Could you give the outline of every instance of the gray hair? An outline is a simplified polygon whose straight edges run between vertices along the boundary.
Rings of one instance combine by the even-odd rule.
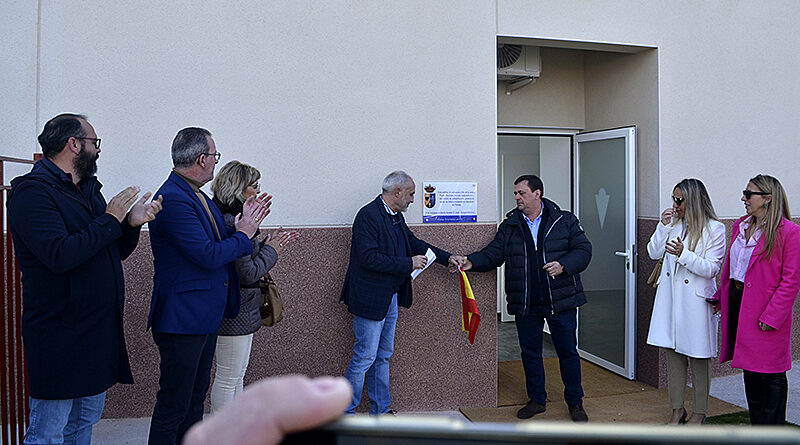
[[[385,192],[390,192],[398,188],[404,189],[410,185],[413,180],[408,174],[401,170],[397,170],[390,173],[384,178],[382,185],[382,190]]]
[[[198,157],[202,154],[207,153],[209,148],[208,139],[212,134],[206,129],[195,127],[188,127],[179,131],[173,141],[171,151],[174,167],[188,167],[195,163]]]

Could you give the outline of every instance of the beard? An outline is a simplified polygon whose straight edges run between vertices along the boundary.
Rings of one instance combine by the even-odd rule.
[[[95,174],[97,170],[97,160],[99,157],[99,153],[95,154],[91,153],[85,149],[85,145],[82,145],[81,150],[78,156],[74,161],[74,167],[81,179],[89,178]]]

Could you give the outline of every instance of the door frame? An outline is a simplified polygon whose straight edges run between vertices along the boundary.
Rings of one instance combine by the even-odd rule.
[[[556,136],[569,137],[572,149],[570,154],[571,158],[571,163],[570,174],[573,174],[575,161],[574,156],[575,141],[574,136],[580,132],[581,128],[567,127],[544,127],[522,126],[497,126],[497,136],[515,135],[526,136],[536,136],[551,137]],[[497,307],[498,311],[501,315],[500,322],[505,322],[514,321],[515,317],[507,313],[504,296],[504,277],[503,279],[504,266],[500,266],[497,270],[496,284],[497,288]],[[498,216],[497,227],[503,220],[504,209],[502,211],[502,204],[500,196],[503,184],[503,178],[498,174],[497,181],[496,207]],[[575,190],[570,190],[570,204],[571,208],[575,209]],[[499,170],[502,171],[499,157],[496,161]],[[545,321],[545,323],[545,332],[550,332]],[[571,178],[571,182],[574,188],[574,178]],[[494,152],[498,153],[497,146]]]
[[[580,154],[578,143],[609,139],[624,138],[626,142],[625,167],[625,184],[626,188],[625,199],[625,239],[626,243],[624,252],[616,252],[618,256],[626,256],[625,295],[625,347],[624,357],[625,365],[621,367],[616,364],[581,349],[578,342],[578,350],[580,357],[632,380],[635,379],[636,360],[636,265],[637,261],[636,236],[636,126],[630,126],[575,134],[573,138],[573,210],[575,214],[579,218],[580,205],[578,201],[580,196],[579,166]],[[580,317],[580,308],[578,308],[578,317]]]

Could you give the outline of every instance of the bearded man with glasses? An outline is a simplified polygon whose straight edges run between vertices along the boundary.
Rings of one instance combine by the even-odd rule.
[[[44,157],[36,163],[30,172],[13,180],[8,202],[10,228],[22,275],[24,306],[22,332],[28,366],[30,405],[29,425],[24,443],[61,443],[90,444],[93,425],[100,419],[105,399],[105,391],[116,383],[133,383],[123,331],[124,282],[121,261],[130,255],[137,245],[141,226],[154,218],[161,209],[161,198],[148,203],[149,191],[139,200],[139,187],[131,186],[116,195],[107,204],[100,190],[102,186],[95,176],[100,149],[100,140],[84,115],[61,114],[48,121],[38,138]]]

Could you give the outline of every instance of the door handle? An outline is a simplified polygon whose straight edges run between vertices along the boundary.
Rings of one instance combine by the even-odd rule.
[[[626,260],[626,270],[630,270],[631,263],[630,259],[631,255],[630,256],[630,251],[627,250],[623,252],[615,251],[615,255],[620,257],[624,257]]]

